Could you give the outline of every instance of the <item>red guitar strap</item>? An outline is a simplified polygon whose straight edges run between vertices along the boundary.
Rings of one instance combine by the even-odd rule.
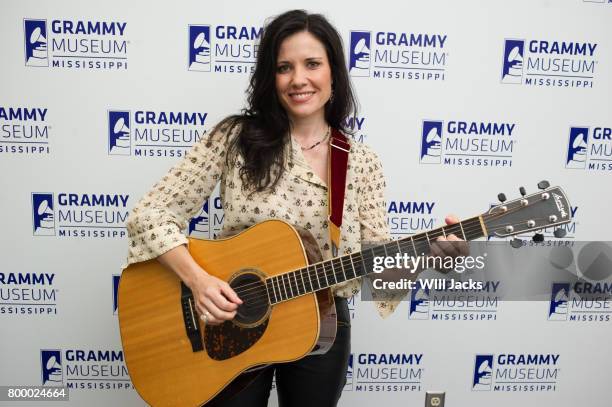
[[[336,129],[332,129],[330,144],[328,164],[328,198],[330,239],[332,247],[332,255],[336,258],[340,244],[340,233],[341,227],[345,193],[348,158],[350,150],[350,145],[347,139],[341,132]]]

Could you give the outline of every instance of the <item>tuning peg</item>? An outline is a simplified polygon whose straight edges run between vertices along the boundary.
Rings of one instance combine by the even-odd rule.
[[[557,238],[561,238],[565,237],[566,233],[567,233],[566,229],[560,228],[556,228],[554,232],[554,236]]]
[[[519,189],[520,194],[523,196],[527,195],[526,194],[526,191],[524,187],[521,186]]]
[[[537,184],[538,188],[543,190],[548,188],[550,185],[550,183],[548,181],[544,180]]]
[[[499,201],[503,203],[504,202],[505,202],[507,198],[506,197],[504,193],[499,193],[498,196],[497,195]]]
[[[519,248],[523,246],[523,242],[522,240],[517,238],[514,238],[510,241],[510,245],[514,248]]]
[[[532,240],[537,243],[540,243],[544,241],[544,235],[540,233],[535,233],[532,239]]]

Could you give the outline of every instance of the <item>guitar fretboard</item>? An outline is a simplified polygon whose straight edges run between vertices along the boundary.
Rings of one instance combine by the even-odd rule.
[[[275,304],[324,289],[337,284],[364,276],[373,272],[374,258],[384,256],[394,257],[399,254],[401,256],[406,255],[416,257],[429,254],[432,244],[439,237],[452,234],[466,241],[473,240],[485,236],[485,232],[480,216],[457,223],[373,247],[365,250],[318,263],[296,270],[266,278],[266,286],[271,305]]]

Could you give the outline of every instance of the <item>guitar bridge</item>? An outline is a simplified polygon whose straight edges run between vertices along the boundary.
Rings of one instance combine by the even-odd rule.
[[[185,328],[192,347],[192,352],[197,352],[202,351],[204,347],[196,310],[195,309],[195,304],[193,295],[190,289],[181,281],[181,306]]]

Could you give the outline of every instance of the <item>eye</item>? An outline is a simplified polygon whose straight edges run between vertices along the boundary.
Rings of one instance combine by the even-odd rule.
[[[309,61],[307,64],[308,67],[311,68],[315,68],[321,65],[321,62],[317,61]]]
[[[285,73],[289,71],[289,65],[285,64],[277,66],[277,73]]]

